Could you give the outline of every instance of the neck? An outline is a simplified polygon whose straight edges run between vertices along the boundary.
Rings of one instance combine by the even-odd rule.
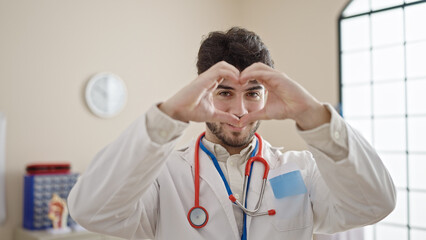
[[[246,145],[242,147],[232,147],[221,144],[228,152],[231,155],[238,154],[246,147],[248,146]]]

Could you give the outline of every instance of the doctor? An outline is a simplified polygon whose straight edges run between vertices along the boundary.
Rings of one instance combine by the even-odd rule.
[[[241,28],[232,28],[226,32],[213,32],[202,42],[198,56],[198,77],[167,100],[153,106],[114,141],[97,154],[88,168],[75,185],[68,198],[70,214],[76,221],[89,230],[130,239],[267,239],[310,240],[313,233],[332,233],[374,223],[384,218],[394,209],[396,200],[394,186],[390,176],[375,151],[360,134],[349,126],[330,105],[319,102],[302,87],[283,73],[273,69],[273,63],[267,48],[256,34]],[[261,121],[271,119],[293,119],[300,134],[309,146],[309,151],[290,151],[283,154],[255,133]],[[183,149],[174,150],[177,141],[191,121],[196,122],[206,122],[205,134],[200,140],[192,141]],[[255,161],[251,167],[250,180],[244,190],[246,161],[254,155],[261,156],[266,163]],[[256,214],[246,214],[236,202],[240,203]],[[286,134],[281,130],[277,129],[277,134]],[[269,173],[262,179],[269,165]]]

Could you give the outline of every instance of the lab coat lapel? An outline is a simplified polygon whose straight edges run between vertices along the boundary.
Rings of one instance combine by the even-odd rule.
[[[200,204],[205,207],[209,212],[208,205],[203,205],[210,200],[203,198],[202,194],[203,190],[202,189],[204,180],[214,193],[223,208],[236,239],[240,238],[233,210],[232,202],[229,199],[225,186],[210,157],[206,154],[200,149],[199,153],[200,153],[199,165],[200,165]],[[194,161],[195,141],[193,141],[190,147],[186,150],[185,159],[191,166],[194,175]],[[214,221],[214,219],[210,219],[209,221]]]

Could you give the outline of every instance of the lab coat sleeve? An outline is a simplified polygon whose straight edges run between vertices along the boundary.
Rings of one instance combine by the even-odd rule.
[[[314,233],[331,233],[343,231],[352,228],[375,223],[387,216],[394,209],[396,202],[396,196],[394,184],[387,170],[376,152],[364,138],[341,118],[331,105],[325,104],[332,115],[331,122],[309,131],[299,131],[300,135],[304,138],[315,161],[310,166],[311,186],[309,190],[314,214]]]
[[[177,140],[188,124],[173,120],[163,113],[154,105],[148,112],[140,117],[123,132],[117,139],[102,150],[95,156],[85,173],[81,176],[71,191],[68,198],[68,205],[72,218],[88,230],[116,236],[128,239],[139,238],[137,239],[154,238],[158,209],[158,185],[156,181],[174,147]]]

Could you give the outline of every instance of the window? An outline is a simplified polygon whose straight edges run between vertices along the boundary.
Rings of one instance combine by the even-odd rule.
[[[343,11],[339,19],[340,53],[340,90],[342,114],[347,121],[361,132],[376,149],[390,172],[397,188],[397,205],[395,211],[380,222],[372,226],[365,227],[364,240],[426,240],[426,234],[426,1],[402,0],[352,0]]]

